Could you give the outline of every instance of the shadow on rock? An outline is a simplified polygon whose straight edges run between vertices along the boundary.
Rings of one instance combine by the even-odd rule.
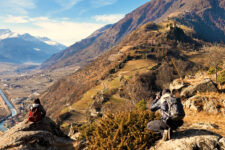
[[[182,131],[178,131],[176,132],[172,135],[172,139],[167,141],[160,141],[154,146],[149,149],[152,150],[195,150],[214,150],[214,149],[218,150],[222,150],[225,148],[225,144],[223,142],[223,138],[219,135],[210,131],[202,129],[189,129]]]
[[[200,129],[189,129],[182,131],[178,131],[172,134],[172,139],[177,139],[188,138],[198,136],[204,136],[211,135],[218,136],[219,138],[223,137],[220,135],[215,133],[208,130]]]

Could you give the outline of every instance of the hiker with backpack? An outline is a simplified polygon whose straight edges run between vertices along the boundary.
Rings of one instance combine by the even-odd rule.
[[[170,139],[172,131],[172,130],[176,130],[179,127],[183,125],[183,119],[185,115],[185,114],[182,103],[181,102],[179,98],[174,98],[168,89],[166,89],[162,91],[162,93],[157,95],[155,100],[153,102],[151,107],[151,111],[155,111],[160,110],[162,115],[162,116],[161,120],[154,120],[148,123],[147,126],[148,129],[154,132],[160,132],[163,138],[161,139],[165,141],[169,139]]]
[[[29,111],[28,120],[29,121],[33,122],[37,122],[41,120],[45,117],[46,113],[46,112],[40,102],[40,98],[39,100],[38,98],[34,100],[34,102],[31,107]]]

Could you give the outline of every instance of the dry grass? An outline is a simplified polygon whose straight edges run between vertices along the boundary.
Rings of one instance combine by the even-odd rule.
[[[170,27],[170,25],[176,23],[172,20],[167,20],[159,24],[160,26],[159,32],[160,30],[160,32],[164,32],[169,31]],[[175,25],[182,29],[186,32],[193,32],[193,29],[190,28],[184,25],[178,24]],[[176,13],[171,13],[171,16],[170,17],[179,15],[183,12],[174,12]]]
[[[127,51],[134,46],[126,46],[122,47],[123,48],[119,51],[123,53]]]
[[[206,92],[202,93],[197,93],[198,96],[207,97],[210,99],[219,99],[217,100],[225,99],[225,93],[211,92]]]
[[[116,112],[128,111],[132,109],[134,106],[130,100],[123,98],[122,98],[117,94],[116,94],[112,96],[110,100],[106,103],[104,105],[102,109],[102,111],[107,112],[115,113]]]
[[[118,76],[117,78],[115,78],[111,81],[106,80],[102,81],[102,84],[96,86],[86,92],[81,99],[82,100],[80,100],[72,105],[71,108],[73,110],[75,110],[82,113],[86,113],[85,112],[88,108],[93,102],[92,96],[96,95],[97,93],[98,92],[103,90],[104,88],[104,84],[105,86],[105,88],[118,88],[120,87],[120,83],[119,78]],[[66,108],[65,108],[60,112],[63,113],[68,112],[68,107]]]
[[[102,81],[102,83],[96,86],[89,90],[83,95],[81,99],[70,106],[64,108],[61,112],[61,114],[65,113],[71,110],[75,110],[76,111],[84,114],[88,108],[93,102],[92,96],[96,95],[97,93],[98,92],[104,90],[104,88],[108,89],[109,88],[118,88],[121,86],[120,77],[116,77],[122,75],[125,77],[123,78],[128,78],[133,75],[134,75],[138,72],[139,73],[143,73],[149,71],[155,64],[154,62],[146,59],[143,59],[139,60],[133,60],[126,63],[124,67],[117,72],[112,80],[110,80],[106,79]],[[114,108],[118,110],[122,110],[126,104],[128,100],[121,98],[117,95],[113,95],[108,103],[106,103],[106,109]]]
[[[225,136],[225,120],[224,115],[220,114],[216,115],[214,114],[210,114],[206,112],[196,112],[188,110],[185,110],[186,114],[186,117],[184,119],[185,124],[189,125],[188,126],[195,123],[206,123],[215,124],[219,126],[219,128],[217,129],[213,129],[212,131],[223,136]]]
[[[195,78],[192,79],[186,78],[182,81],[192,84],[190,85],[194,85],[198,84],[206,79],[211,79],[211,76],[206,73],[208,72],[201,72],[203,71],[196,73]]]
[[[145,59],[140,59],[142,60],[134,60],[127,62],[123,68],[118,72],[118,75],[126,75],[130,76],[136,74],[137,72],[139,73],[143,73],[149,71],[149,69],[150,69],[157,64],[153,61]]]

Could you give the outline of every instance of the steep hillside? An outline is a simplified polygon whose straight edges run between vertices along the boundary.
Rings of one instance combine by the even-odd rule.
[[[64,116],[60,114],[61,109],[69,105],[73,111],[69,115],[75,115],[80,121],[85,120],[85,113],[93,101],[93,97],[100,91],[105,90],[112,94],[115,102],[119,106],[123,107],[122,103],[136,102],[142,99],[147,99],[153,95],[155,91],[169,85],[167,84],[173,79],[179,77],[179,76],[173,64],[173,61],[179,69],[179,74],[182,76],[188,73],[194,72],[199,68],[193,62],[189,61],[189,57],[184,54],[200,48],[201,44],[185,34],[181,28],[185,29],[189,33],[191,30],[181,25],[180,27],[169,27],[172,22],[168,22],[157,25],[153,23],[149,23],[141,27],[129,35],[118,45],[112,48],[112,49],[96,59],[86,67],[80,70],[76,73],[70,76],[65,77],[57,82],[44,93],[41,98],[44,105],[47,109],[48,115],[56,119],[58,114],[63,118]],[[62,114],[66,114],[70,108],[63,110]],[[123,97],[118,96],[119,92]],[[143,93],[140,96],[139,92]]]
[[[222,40],[225,41],[225,30],[224,26],[225,22],[225,15],[224,0],[218,0],[214,1],[210,0],[151,0],[151,1],[140,7],[128,14],[120,21],[96,36],[82,40],[81,42],[76,43],[64,51],[54,56],[44,63],[42,66],[43,69],[53,69],[70,65],[78,65],[82,66],[93,60],[97,56],[119,43],[126,35],[133,31],[138,27],[150,21],[159,22],[169,19],[174,19],[181,23],[194,28],[199,38],[211,41],[218,41]]]

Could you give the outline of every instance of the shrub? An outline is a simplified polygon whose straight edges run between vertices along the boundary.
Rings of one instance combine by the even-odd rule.
[[[118,114],[109,114],[98,120],[90,124],[87,124],[80,129],[80,130],[82,137],[86,137],[86,139],[88,142],[88,148],[91,149],[125,149],[123,150],[130,149],[147,149],[153,145],[160,137],[160,135],[152,132],[147,129],[146,126],[148,122],[157,118],[154,114],[148,111],[147,111],[133,110],[135,111],[116,113]]]
[[[137,103],[137,107],[138,109],[143,111],[147,109],[146,105],[146,101],[143,99]]]
[[[211,75],[216,73],[216,69],[215,68],[211,66],[208,71],[208,74]],[[217,71],[221,71],[223,69],[219,67],[218,66]]]
[[[103,96],[106,97],[110,98],[112,96],[118,92],[118,88],[109,88],[111,89],[108,88],[103,91]]]
[[[225,71],[223,71],[219,74],[218,79],[218,81],[223,84],[224,82],[225,84]]]
[[[114,68],[110,70],[109,73],[110,74],[114,74],[116,71],[116,69]]]
[[[129,80],[127,84],[123,85],[123,86],[125,97],[126,98],[130,99],[136,103],[137,103],[141,100],[139,99],[144,99],[146,100],[153,96],[154,96],[155,91],[157,91],[155,84],[155,79],[156,77],[154,72],[150,71],[151,72],[144,73],[140,75],[136,76],[132,79]]]

